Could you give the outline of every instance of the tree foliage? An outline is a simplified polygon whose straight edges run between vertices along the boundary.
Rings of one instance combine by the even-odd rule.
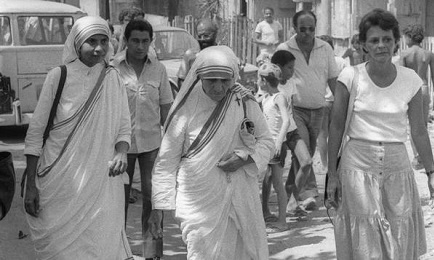
[[[217,17],[219,17],[222,9],[222,5],[221,0],[201,0],[196,2],[199,8],[200,12],[200,18],[209,18],[214,19]]]

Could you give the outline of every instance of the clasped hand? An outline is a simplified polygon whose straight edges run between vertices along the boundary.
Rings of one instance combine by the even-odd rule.
[[[112,161],[109,162],[109,176],[116,176],[123,173],[126,170],[127,166],[127,153],[117,152],[116,153]]]
[[[224,171],[225,172],[234,172],[238,170],[238,169],[246,164],[246,161],[242,160],[239,156],[234,153],[233,153],[223,156],[217,164],[217,167]]]
[[[328,197],[326,202],[325,200],[325,204],[328,209],[329,208],[334,207],[336,210],[338,207],[338,198],[339,194],[341,194],[340,182],[338,177],[334,175],[330,174],[329,174],[327,186],[327,193]]]

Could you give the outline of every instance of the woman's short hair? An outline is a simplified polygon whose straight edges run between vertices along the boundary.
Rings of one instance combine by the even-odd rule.
[[[315,14],[312,11],[308,10],[304,10],[297,12],[293,17],[293,26],[296,27],[297,27],[298,23],[298,18],[304,15],[309,15],[313,17],[314,19],[315,24],[317,23],[317,19]]]
[[[283,67],[290,62],[295,60],[295,56],[290,52],[286,50],[279,50],[275,52],[271,58],[271,63],[278,65],[281,67]]]
[[[153,30],[152,26],[148,21],[144,20],[131,20],[127,25],[125,29],[124,36],[125,34],[125,38],[128,42],[129,37],[130,37],[133,30],[143,31],[147,31],[148,32],[151,39],[153,39]]]
[[[383,30],[387,31],[392,30],[395,41],[399,41],[400,37],[400,33],[399,24],[397,20],[394,15],[390,12],[382,9],[376,8],[363,16],[359,25],[359,38],[360,42],[366,42],[367,38],[367,33],[370,28],[374,26],[379,26]]]
[[[403,34],[409,37],[412,41],[416,43],[420,43],[423,41],[424,37],[424,30],[421,24],[414,24],[408,26],[403,30]]]

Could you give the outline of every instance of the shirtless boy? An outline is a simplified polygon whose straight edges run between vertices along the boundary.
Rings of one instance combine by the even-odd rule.
[[[430,69],[431,75],[432,80],[434,80],[434,53],[428,50],[423,49],[421,45],[422,41],[424,37],[424,31],[422,25],[418,24],[410,25],[403,30],[403,33],[405,37],[405,41],[409,48],[401,52],[400,63],[403,66],[413,69],[420,76],[424,83],[422,88],[423,102],[423,116],[427,126],[429,113],[430,96],[428,84],[429,81],[428,76],[428,68]],[[422,165],[418,156],[414,148],[413,150],[415,154],[415,159],[413,162],[413,167],[416,169],[420,169],[419,165]]]

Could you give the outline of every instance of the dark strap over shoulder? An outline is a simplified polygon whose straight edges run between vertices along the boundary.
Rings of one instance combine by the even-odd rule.
[[[67,72],[66,65],[62,65],[60,66],[61,72],[61,74],[58,87],[56,93],[54,101],[50,111],[49,118],[43,136],[43,142],[42,146],[44,146],[46,141],[49,136],[50,131],[53,125],[54,119],[60,99],[64,86],[66,79]]]

